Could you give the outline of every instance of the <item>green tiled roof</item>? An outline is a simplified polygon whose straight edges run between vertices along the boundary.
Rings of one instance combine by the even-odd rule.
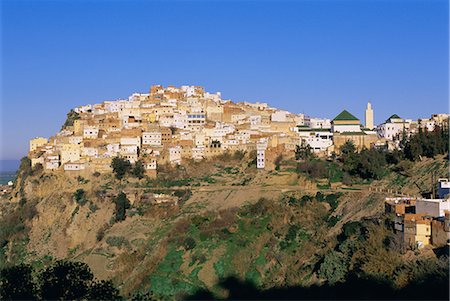
[[[388,122],[392,119],[401,119],[401,117],[400,117],[396,114],[391,115],[386,121],[387,122]]]
[[[360,120],[346,110],[343,110],[342,112],[333,119],[333,121],[341,121],[356,120]]]

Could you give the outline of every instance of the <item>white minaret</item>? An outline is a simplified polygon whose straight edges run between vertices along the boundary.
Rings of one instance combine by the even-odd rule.
[[[373,122],[374,115],[372,107],[370,102],[368,102],[367,105],[367,107],[365,111],[365,127],[371,130],[374,128],[374,120]]]

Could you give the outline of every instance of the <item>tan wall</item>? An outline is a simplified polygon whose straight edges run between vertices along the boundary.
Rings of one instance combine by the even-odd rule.
[[[346,143],[349,140],[353,142],[358,152],[364,148],[370,148],[377,140],[377,136],[375,135],[343,135],[338,133],[334,133],[333,140],[335,148],[335,151],[338,155],[340,152],[340,147]]]

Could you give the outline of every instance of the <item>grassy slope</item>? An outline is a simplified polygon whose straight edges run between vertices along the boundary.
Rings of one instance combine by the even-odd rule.
[[[180,296],[193,293],[199,289],[208,289],[220,297],[227,293],[216,284],[221,278],[233,275],[253,283],[262,289],[278,286],[309,285],[322,283],[316,272],[324,256],[337,246],[337,236],[346,222],[379,215],[383,209],[383,195],[361,191],[351,191],[318,198],[301,196],[307,194],[315,196],[314,190],[290,192],[285,189],[276,192],[278,185],[299,186],[311,189],[316,187],[315,183],[303,177],[298,178],[288,168],[283,172],[262,173],[248,167],[245,157],[241,162],[238,158],[228,160],[229,164],[207,162],[188,165],[185,170],[173,170],[167,167],[166,175],[179,173],[179,179],[172,179],[174,186],[188,182],[195,186],[215,187],[234,186],[238,191],[201,191],[193,189],[193,194],[189,201],[179,207],[136,204],[132,211],[141,213],[129,217],[123,222],[107,226],[114,210],[111,198],[121,190],[119,183],[107,176],[100,178],[90,178],[87,183],[62,175],[47,176],[41,175],[28,179],[26,189],[29,204],[37,202],[37,215],[24,220],[25,227],[8,236],[10,242],[2,249],[10,263],[26,261],[40,267],[55,258],[69,258],[87,262],[98,278],[112,278],[125,295],[137,290],[146,291],[150,289],[157,296]],[[426,185],[430,169],[435,168],[439,174],[445,173],[447,166],[442,158],[417,163],[398,180],[399,175],[391,174],[387,179],[371,184],[392,188],[401,188],[414,192],[415,181],[421,185]],[[80,187],[86,190],[89,203],[83,206],[77,205],[72,198],[73,192]],[[145,183],[131,179],[124,187],[156,185],[156,182]],[[102,228],[106,229],[104,238],[98,241],[97,235]],[[3,207],[13,213],[13,206],[23,208],[15,204]],[[268,186],[276,189],[263,192]],[[98,209],[92,210],[91,204],[95,204]],[[261,196],[267,199],[258,202]]]

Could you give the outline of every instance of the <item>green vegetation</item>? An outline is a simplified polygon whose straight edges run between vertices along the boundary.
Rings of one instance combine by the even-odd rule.
[[[115,213],[114,211],[115,217],[115,221],[121,221],[125,220],[126,216],[126,210],[130,208],[130,203],[125,194],[126,193],[121,192],[114,200],[115,204]]]
[[[85,205],[88,201],[86,198],[86,194],[84,190],[82,189],[77,189],[73,196],[76,202],[81,206]]]
[[[142,179],[144,176],[145,171],[144,166],[142,162],[143,161],[137,160],[131,172],[133,176],[139,179]]]
[[[113,174],[114,172],[116,178],[120,180],[121,179],[130,171],[131,167],[131,163],[127,160],[119,157],[116,157],[112,159],[111,167],[113,168]]]
[[[425,127],[425,129],[419,128],[418,134],[412,135],[408,141],[404,133],[402,141],[403,149],[403,156],[408,159],[412,161],[417,160],[421,156],[425,156],[430,158],[434,158],[437,154],[447,154],[449,150],[449,128],[448,124],[443,127],[436,126],[432,132],[428,132]]]
[[[73,126],[75,120],[76,120],[80,119],[80,115],[72,109],[71,109],[67,115],[67,116],[66,120],[61,128],[61,130],[62,130],[69,126]]]

